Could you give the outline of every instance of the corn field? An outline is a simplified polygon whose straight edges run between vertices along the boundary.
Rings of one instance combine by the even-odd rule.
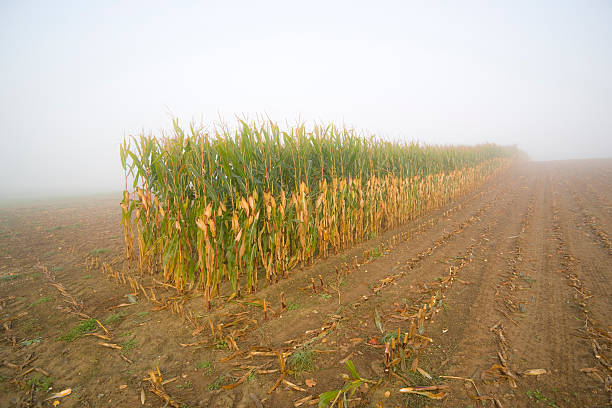
[[[256,291],[262,278],[269,285],[288,275],[294,266],[310,264],[317,257],[326,257],[409,221],[462,195],[507,166],[517,150],[489,144],[469,147],[431,146],[383,141],[374,137],[361,137],[355,130],[330,126],[318,126],[308,129],[302,124],[284,131],[273,122],[248,123],[240,120],[236,131],[220,128],[211,132],[191,127],[187,134],[174,120],[172,135],[159,138],[143,134],[123,142],[120,152],[126,179],[126,187],[121,205],[127,258],[137,261],[141,273],[161,274],[164,281],[180,290],[202,289],[208,308],[215,296],[238,296]],[[128,191],[128,181],[133,181],[133,191]]]

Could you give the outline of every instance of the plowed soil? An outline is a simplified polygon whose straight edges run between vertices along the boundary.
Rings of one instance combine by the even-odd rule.
[[[352,361],[361,377],[371,381],[337,401],[350,406],[393,407],[594,407],[611,405],[612,345],[612,250],[607,233],[612,231],[612,159],[539,163],[523,161],[468,195],[412,223],[385,233],[352,249],[295,270],[288,278],[241,299],[219,298],[208,312],[199,293],[177,294],[123,259],[123,239],[118,196],[99,196],[0,207],[0,406],[37,406],[94,407],[272,407],[317,406],[319,394],[344,387],[347,361]],[[397,332],[401,343],[409,335],[403,361],[385,357],[386,346],[398,349]],[[399,390],[413,386],[433,386],[426,396]],[[77,332],[73,328],[91,318],[100,321]],[[54,393],[70,388],[70,395],[48,400]]]

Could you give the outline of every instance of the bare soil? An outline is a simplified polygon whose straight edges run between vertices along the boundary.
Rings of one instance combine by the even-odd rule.
[[[54,393],[70,388],[70,395],[57,399],[60,407],[164,407],[273,407],[316,406],[318,394],[343,387],[346,361],[352,361],[361,377],[372,381],[347,397],[348,406],[393,407],[594,407],[611,405],[612,251],[607,233],[612,230],[612,159],[540,163],[523,162],[468,195],[424,217],[348,250],[293,271],[288,278],[241,299],[219,298],[208,312],[199,293],[177,294],[125,260],[118,196],[102,196],[0,207],[0,406],[51,406],[55,400],[46,400]],[[417,321],[405,367],[385,365],[385,342],[400,330],[401,337],[410,332],[412,323]],[[440,399],[398,391],[406,386],[440,386],[429,395]],[[79,333],[67,342],[70,330],[92,318],[100,321]],[[427,319],[418,326],[419,308]],[[286,365],[284,377],[279,354]]]

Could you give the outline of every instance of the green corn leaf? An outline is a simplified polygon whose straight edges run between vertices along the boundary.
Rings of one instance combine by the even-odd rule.
[[[336,398],[340,392],[340,390],[331,390],[333,391],[328,391],[323,393],[319,395],[319,402],[318,407],[321,408],[327,408]]]
[[[346,366],[348,370],[351,374],[352,378],[356,379],[357,380],[361,379],[355,367],[353,362],[349,359],[346,363]]]

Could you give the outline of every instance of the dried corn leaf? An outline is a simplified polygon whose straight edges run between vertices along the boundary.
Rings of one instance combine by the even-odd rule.
[[[232,389],[243,383],[246,380],[253,370],[249,370],[237,381],[234,383],[226,385],[223,385],[222,388],[227,390]]]
[[[309,395],[294,402],[294,406],[295,408],[299,407],[309,401],[312,400],[313,396],[311,395]]]
[[[84,336],[91,336],[95,337],[108,341],[112,340],[111,339],[109,336],[105,336],[97,333],[85,333]]]
[[[68,389],[63,390],[60,392],[54,394],[45,399],[45,401],[53,399],[61,398],[67,396],[71,394],[71,388],[66,388]]]
[[[105,347],[110,348],[121,350],[122,348],[122,347],[116,344],[112,343],[99,342],[98,344]]]
[[[547,370],[545,369],[528,369],[523,372],[522,375],[537,376],[545,374],[547,374]]]
[[[412,360],[411,370],[412,372],[416,372],[418,368],[418,357],[415,357],[413,361]]]
[[[197,342],[191,343],[180,343],[178,344],[182,347],[186,347],[197,346],[203,344],[207,342],[207,340],[202,340]]]
[[[433,399],[440,400],[446,397],[447,394],[444,392],[435,392],[424,390],[419,390],[418,387],[404,387],[406,388],[401,388],[399,391],[403,393],[408,393],[420,395],[424,396],[428,398]]]
[[[418,372],[425,377],[431,380],[432,378],[432,376],[424,370],[419,367],[417,367]]]
[[[292,383],[285,379],[283,379],[282,382],[289,387],[297,391],[306,392],[307,392],[307,390]]]
[[[433,385],[429,386],[414,386],[402,388],[405,389],[410,389],[420,391],[445,391],[449,389],[449,385]],[[407,391],[401,391],[404,392],[409,392]]]

